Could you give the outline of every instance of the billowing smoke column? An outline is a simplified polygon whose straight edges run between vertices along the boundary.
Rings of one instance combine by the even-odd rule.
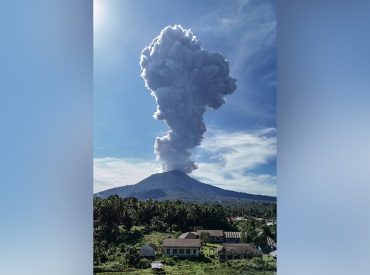
[[[220,53],[210,53],[202,49],[200,42],[190,29],[185,29],[179,25],[165,27],[159,35],[142,51],[140,64],[142,71],[141,75],[145,82],[145,86],[149,89],[156,100],[157,110],[154,114],[155,119],[164,121],[170,129],[165,136],[156,138],[154,146],[158,161],[162,161],[162,171],[178,170],[188,173],[197,168],[190,158],[190,149],[201,144],[206,129],[203,118],[207,106],[217,109],[225,103],[224,95],[233,93],[236,88],[236,80],[229,76],[229,63]]]

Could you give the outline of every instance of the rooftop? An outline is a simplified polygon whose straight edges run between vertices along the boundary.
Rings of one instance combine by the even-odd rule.
[[[162,247],[199,247],[200,249],[201,245],[201,240],[199,239],[165,239],[164,238]]]
[[[268,245],[276,247],[276,244],[274,240],[268,236],[266,237],[267,243]]]
[[[256,247],[254,245],[250,244],[245,244],[241,243],[235,244],[224,243],[216,249],[217,254],[218,253],[221,252],[232,253],[243,254],[248,253],[252,253],[259,254],[260,253]]]
[[[182,239],[196,239],[197,237],[197,233],[195,232],[186,232],[182,234],[177,238]]]
[[[211,237],[223,237],[224,235],[224,231],[222,230],[197,230],[197,232],[199,235],[203,232],[209,233]]]
[[[140,247],[142,248],[148,246],[154,249],[155,250],[157,250],[158,249],[156,245],[151,243],[147,244],[145,244]]]
[[[277,250],[273,251],[268,254],[271,255],[273,257],[277,257]]]
[[[225,238],[232,239],[240,239],[241,237],[241,232],[225,232]]]

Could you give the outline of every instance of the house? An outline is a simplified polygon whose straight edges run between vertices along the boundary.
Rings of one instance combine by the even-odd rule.
[[[206,232],[204,233],[209,233],[210,237],[209,243],[210,242],[216,243],[220,243],[224,242],[224,231],[222,230],[197,230],[197,233],[200,239],[200,237],[201,233]]]
[[[219,260],[238,259],[251,258],[257,256],[261,256],[261,253],[254,245],[250,244],[244,244],[240,243],[238,244],[224,243],[216,249],[216,252],[218,256]]]
[[[241,241],[241,232],[224,232],[224,239],[225,243],[240,243]]]
[[[196,232],[186,232],[181,234],[178,238],[179,239],[200,239],[200,234],[203,232],[209,233],[210,237],[209,243],[210,242],[216,242],[221,243],[219,242],[232,243],[239,243],[241,242],[240,237],[241,239],[241,232],[225,232],[222,230],[199,230]]]
[[[273,239],[271,237],[267,236],[266,235],[266,239],[265,244],[261,245],[258,247],[260,251],[267,254],[277,249],[277,245]],[[261,235],[260,233],[259,235]]]
[[[157,247],[153,244],[145,244],[147,245],[143,245],[140,249],[140,255],[144,257],[153,257],[153,259],[156,255],[156,253]]]
[[[201,240],[199,239],[165,239],[162,244],[163,250],[163,255],[166,256],[189,257],[199,257],[200,247],[201,249]]]
[[[186,232],[182,234],[177,238],[180,239],[198,239],[199,237],[199,235],[195,232]]]

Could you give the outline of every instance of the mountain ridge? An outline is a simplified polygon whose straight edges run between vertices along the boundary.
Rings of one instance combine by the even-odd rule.
[[[135,197],[142,200],[152,199],[161,200],[178,200],[178,199],[186,201],[207,201],[211,202],[222,201],[232,201],[239,200],[244,201],[248,200],[257,201],[276,202],[276,197],[261,195],[257,195],[223,189],[209,184],[203,183],[193,178],[182,172],[174,170],[172,171],[154,174],[133,185],[127,185],[113,188],[96,193],[95,196],[106,198],[112,195],[117,195],[121,197]]]

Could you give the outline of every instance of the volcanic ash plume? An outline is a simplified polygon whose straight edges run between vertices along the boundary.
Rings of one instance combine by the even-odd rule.
[[[162,161],[162,171],[178,170],[188,173],[197,168],[190,158],[190,149],[201,144],[206,129],[203,118],[207,106],[217,109],[225,103],[224,95],[233,93],[236,88],[236,80],[229,76],[229,63],[220,53],[210,53],[202,49],[200,42],[190,29],[185,29],[179,25],[165,27],[159,35],[142,51],[140,64],[142,71],[141,75],[145,82],[145,86],[149,89],[156,100],[157,110],[154,114],[155,119],[164,121],[170,129],[165,136],[156,138],[154,146],[158,161]]]

